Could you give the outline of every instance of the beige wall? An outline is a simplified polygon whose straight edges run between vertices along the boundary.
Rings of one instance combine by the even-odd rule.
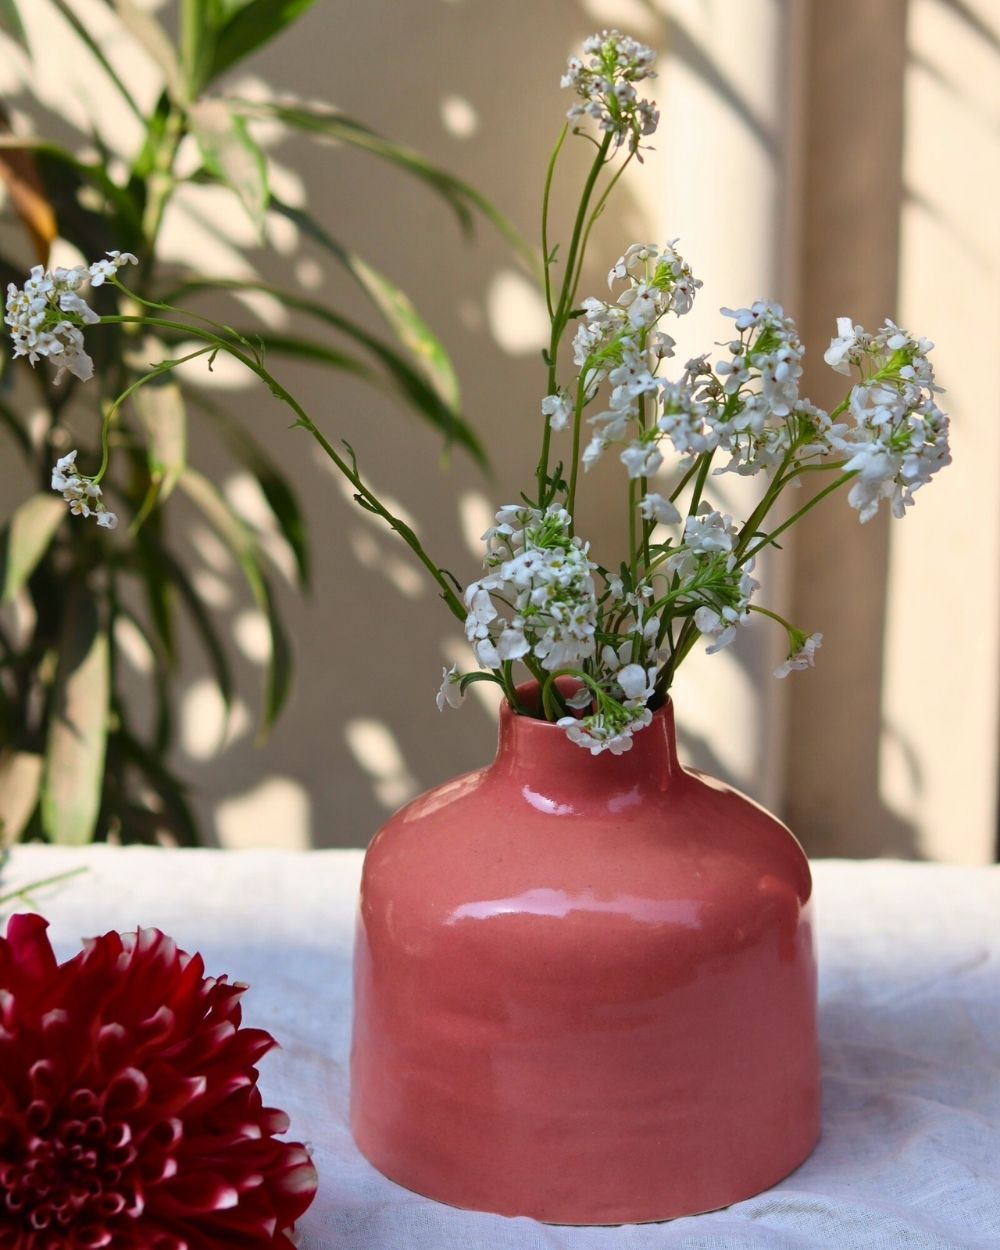
[[[615,21],[664,51],[657,90],[664,117],[653,153],[596,231],[589,289],[600,290],[608,265],[633,238],[675,238],[706,283],[681,345],[701,351],[726,332],[715,310],[762,296],[781,298],[800,319],[812,352],[814,397],[830,399],[820,359],[837,315],[851,312],[867,324],[889,314],[938,341],[940,369],[957,422],[956,463],[901,525],[861,527],[839,498],[767,572],[770,603],[796,607],[801,624],[826,634],[817,670],[776,683],[768,675],[782,643],[758,624],[732,653],[694,659],[675,690],[688,758],[728,777],[784,813],[816,852],[988,859],[994,854],[997,744],[997,361],[997,245],[988,207],[997,194],[995,98],[984,85],[997,70],[996,6],[931,0],[795,4],[769,0],[561,0],[549,4],[376,0],[353,5],[324,1],[248,69],[273,88],[331,101],[470,179],[534,238],[542,173],[566,100],[556,85],[563,60],[592,28]],[[489,758],[494,731],[491,709],[473,696],[464,710],[439,717],[432,701],[442,663],[463,658],[463,640],[393,540],[345,498],[304,437],[260,391],[240,391],[238,408],[294,476],[306,501],[316,553],[315,597],[307,603],[284,596],[298,650],[298,688],[278,731],[262,751],[252,745],[252,708],[239,714],[224,752],[214,754],[218,713],[191,641],[179,769],[193,781],[202,815],[224,843],[359,844],[410,793]],[[462,378],[467,410],[492,451],[497,479],[490,483],[458,457],[442,478],[434,438],[386,401],[349,382],[282,365],[281,373],[328,433],[352,441],[374,485],[406,507],[434,555],[465,581],[475,575],[483,519],[531,473],[541,391],[540,303],[502,243],[484,226],[470,245],[427,193],[357,154],[272,135],[284,197],[301,196],[332,232],[398,279],[450,347]],[[168,221],[168,246],[214,272],[257,266],[271,279],[318,289],[367,317],[348,284],[284,224],[270,236],[278,255],[257,256],[228,200],[198,192]],[[259,677],[260,629],[221,550],[197,528],[188,535],[203,594],[226,616],[250,693]],[[85,69],[61,52],[54,25],[45,27],[52,49],[44,86],[51,104],[109,116]],[[596,474],[586,524],[600,552],[620,536],[619,476]],[[111,34],[108,50],[149,93],[149,71]],[[217,447],[196,430],[193,454],[227,477]],[[229,490],[253,517],[258,509],[246,482],[227,478]],[[32,110],[11,80],[5,88],[20,109]],[[48,0],[36,0],[31,19],[41,27]],[[566,167],[581,170],[580,144]]]

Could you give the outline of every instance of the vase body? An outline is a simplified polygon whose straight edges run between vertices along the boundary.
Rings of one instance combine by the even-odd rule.
[[[456,1206],[561,1223],[602,1224],[666,1219],[725,1206],[763,1190],[793,1170],[810,1152],[818,1136],[819,1100],[810,873],[804,853],[787,828],[737,791],[678,766],[669,704],[623,756],[590,756],[553,725],[501,711],[500,744],[494,764],[428,791],[395,814],[373,840],[364,863],[356,948],[351,1120],[356,1143],[378,1170],[414,1191]]]

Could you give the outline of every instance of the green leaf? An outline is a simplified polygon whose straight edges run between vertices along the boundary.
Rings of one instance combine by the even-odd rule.
[[[206,278],[187,282],[167,295],[164,302],[175,303],[188,294],[203,290],[261,291],[274,297],[290,308],[304,313],[326,324],[360,344],[382,365],[397,396],[427,419],[448,438],[464,446],[482,467],[487,467],[485,452],[474,432],[459,411],[444,402],[421,372],[412,367],[400,353],[383,341],[327,307],[294,293],[260,282]],[[338,367],[348,367],[315,355],[301,356]],[[370,374],[363,374],[369,382],[377,383],[377,379]],[[302,350],[309,351],[300,339],[295,341]]]
[[[188,109],[191,128],[198,142],[206,168],[236,194],[250,218],[258,237],[261,238],[264,216],[270,199],[266,163],[263,153],[250,134],[245,119],[221,100],[202,100]]]
[[[425,381],[404,363],[404,369],[391,368],[388,373],[391,390],[418,406],[424,414],[441,432],[448,442],[457,442],[464,446],[481,466],[486,467],[486,457],[479,440],[466,422],[454,414],[429,387]],[[345,369],[362,377],[371,384],[387,390],[384,379],[368,367],[321,344],[295,336],[258,335],[257,339],[265,351],[319,364]]]
[[[251,116],[273,117],[300,131],[313,134],[366,151],[419,180],[444,199],[455,215],[464,232],[471,232],[474,210],[478,211],[512,244],[540,281],[542,272],[537,254],[508,220],[489,200],[467,183],[437,167],[409,147],[392,142],[360,122],[328,106],[236,100],[230,102]]]
[[[254,535],[245,522],[236,514],[210,480],[189,466],[180,476],[179,486],[228,545],[238,561],[257,605],[267,619],[271,641],[271,651],[266,678],[265,694],[260,731],[265,732],[274,724],[288,695],[291,676],[291,652],[269,582],[263,571],[262,560]]]
[[[115,733],[112,742],[115,749],[141,772],[163,802],[163,811],[147,822],[143,821],[144,810],[132,806],[129,810],[131,815],[138,818],[137,824],[146,823],[151,830],[155,825],[165,823],[174,833],[180,845],[197,846],[200,842],[196,823],[187,800],[185,787],[153,752],[148,750],[141,742],[124,728]]]
[[[135,561],[142,580],[150,619],[164,654],[170,664],[176,660],[176,651],[170,589],[162,574],[160,563],[160,554],[152,538],[152,523],[139,528],[135,536]]]
[[[0,136],[0,151],[24,149],[32,151],[48,197],[56,212],[60,234],[71,242],[86,256],[98,255],[109,246],[135,250],[142,249],[141,216],[134,198],[111,179],[98,160],[92,163],[81,160],[57,145],[38,138],[19,136]],[[80,202],[80,192],[85,185],[94,188],[104,197],[105,205],[86,209]]]
[[[41,797],[41,815],[43,832],[55,843],[82,845],[92,840],[100,808],[107,741],[110,682],[109,648],[107,635],[100,623],[96,602],[84,591],[79,589],[70,593],[52,698],[46,756]]]
[[[181,565],[163,545],[147,531],[144,531],[146,541],[149,545],[158,570],[176,591],[189,614],[209,658],[217,687],[224,702],[227,716],[231,710],[234,691],[234,685],[226,653],[202,600],[194,588]]]
[[[207,81],[214,78],[271,40],[312,6],[315,0],[249,0],[239,7],[217,33],[214,42],[214,55]]]
[[[30,56],[31,52],[15,0],[0,0],[0,30],[21,46]]]
[[[165,502],[173,490],[187,460],[187,420],[185,403],[179,384],[165,373],[133,392],[131,401],[147,434],[147,455],[151,479],[158,485],[158,501]]]
[[[0,846],[8,847],[18,841],[37,807],[43,768],[43,758],[38,754],[21,751],[12,751],[0,755]]]
[[[153,731],[154,749],[162,755],[168,748],[173,736],[173,712],[170,687],[174,672],[173,660],[165,651],[159,638],[147,628],[145,622],[117,598],[114,604],[110,632],[112,672],[117,674],[121,649],[117,643],[117,627],[119,620],[127,620],[135,629],[147,650],[150,666],[148,677],[156,692],[157,712]],[[114,712],[123,724],[128,717],[124,705],[119,700],[114,707]]]
[[[0,602],[9,602],[29,578],[49,547],[60,524],[66,514],[66,506],[63,500],[54,494],[38,494],[31,497],[16,510],[0,532]]]
[[[332,237],[310,215],[272,198],[272,207],[292,221],[308,236],[332,254],[348,271],[365,292],[403,346],[417,363],[440,398],[453,410],[459,407],[459,390],[457,376],[444,348],[417,312],[409,298],[387,278]]]
[[[6,427],[26,459],[33,460],[33,450],[29,434],[18,415],[9,405],[0,400],[0,422]]]
[[[308,537],[304,519],[296,497],[287,479],[259,443],[226,411],[195,393],[192,398],[206,415],[215,422],[232,454],[251,472],[258,483],[279,528],[295,559],[300,584],[308,589],[310,582],[310,566]]]

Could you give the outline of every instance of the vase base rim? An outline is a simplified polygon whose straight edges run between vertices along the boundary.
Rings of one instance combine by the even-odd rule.
[[[509,1218],[527,1218],[552,1227],[611,1228],[632,1225],[646,1225],[668,1223],[678,1219],[708,1214],[726,1209],[740,1202],[746,1201],[770,1190],[792,1175],[810,1158],[820,1139],[821,1133],[818,1128],[808,1147],[791,1167],[783,1168],[777,1176],[762,1185],[755,1185],[747,1191],[737,1187],[734,1196],[711,1206],[679,1209],[664,1215],[631,1218],[624,1216],[608,1219],[573,1219],[540,1216],[529,1211],[511,1208],[500,1211],[494,1207],[470,1205],[440,1197],[402,1181],[374,1161],[355,1139],[356,1146],[365,1159],[384,1177],[408,1192],[455,1210],[479,1214],[489,1214]]]

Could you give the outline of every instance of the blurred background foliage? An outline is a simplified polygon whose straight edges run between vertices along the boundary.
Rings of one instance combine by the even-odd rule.
[[[254,477],[302,591],[310,585],[310,542],[294,484],[236,414],[184,373],[173,372],[134,392],[115,421],[106,495],[123,522],[115,537],[72,518],[48,484],[53,460],[76,446],[85,472],[96,466],[101,412],[155,361],[181,355],[179,342],[152,338],[134,325],[106,325],[87,334],[96,377],[83,386],[71,378],[56,388],[44,366],[32,373],[30,403],[14,375],[30,372],[0,352],[0,433],[35,488],[0,531],[0,842],[36,837],[69,844],[107,837],[125,842],[198,843],[199,833],[183,782],[167,764],[175,737],[178,616],[183,613],[198,637],[228,714],[235,695],[228,640],[187,571],[165,504],[175,492],[186,499],[230,550],[268,627],[269,647],[259,717],[260,734],[268,732],[283,707],[291,679],[291,649],[273,588],[273,562],[255,529],[187,455],[189,415],[210,424],[231,459]],[[88,263],[115,247],[139,258],[128,284],[142,298],[194,309],[203,295],[229,298],[234,327],[275,360],[288,357],[356,378],[390,396],[444,440],[485,465],[478,438],[463,416],[457,379],[447,352],[403,290],[317,218],[280,198],[272,184],[269,159],[254,130],[270,122],[368,154],[433,191],[465,232],[483,215],[517,245],[515,233],[475,189],[331,106],[292,99],[244,99],[227,93],[225,75],[299,19],[314,0],[183,0],[173,30],[133,0],[108,0],[123,28],[156,66],[165,84],[152,111],[143,111],[73,0],[52,3],[137,123],[141,139],[126,162],[109,150],[96,127],[64,144],[45,134],[14,133],[8,114],[0,111],[0,172],[7,194],[1,281],[22,284],[31,264],[48,265],[53,247]],[[161,226],[174,194],[187,183],[225,188],[262,246],[268,215],[285,216],[342,268],[385,327],[380,335],[364,327],[355,313],[254,278],[218,278],[161,258]],[[254,292],[310,320],[313,335],[281,335],[251,316],[239,297]],[[46,51],[31,46],[16,0],[0,0],[0,30],[33,58]],[[137,690],[121,680],[123,644],[145,649],[147,684]],[[97,312],[136,312],[128,299],[106,286],[92,293]]]

